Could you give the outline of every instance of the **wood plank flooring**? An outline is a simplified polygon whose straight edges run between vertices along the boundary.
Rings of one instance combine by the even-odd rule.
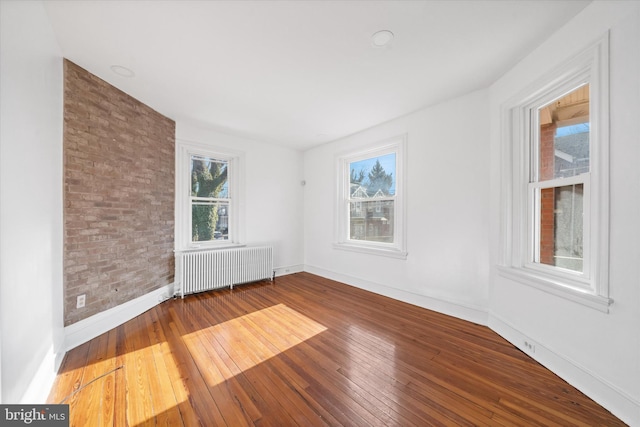
[[[167,301],[121,326],[67,353],[49,398],[49,403],[69,403],[72,426],[357,426],[620,426],[625,424],[487,328],[386,298],[304,272],[260,283]]]

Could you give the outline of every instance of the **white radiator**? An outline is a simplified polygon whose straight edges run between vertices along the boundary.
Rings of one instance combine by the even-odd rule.
[[[177,275],[180,281],[180,293],[182,297],[189,294],[227,287],[233,288],[234,285],[273,278],[273,248],[269,246],[261,247],[250,247],[176,253]]]

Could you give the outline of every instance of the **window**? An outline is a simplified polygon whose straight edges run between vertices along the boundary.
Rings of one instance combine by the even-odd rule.
[[[180,153],[179,159],[176,196],[178,201],[176,213],[179,249],[183,250],[204,247],[218,247],[238,245],[241,241],[240,230],[241,220],[238,201],[241,189],[239,177],[239,170],[241,166],[241,155],[224,150],[215,150],[208,147],[189,145],[179,145]]]
[[[190,184],[191,226],[191,242],[206,242],[214,240],[229,240],[229,210],[230,204],[228,175],[229,161],[193,154],[190,157],[190,164],[191,180]]]
[[[529,197],[533,212],[531,225],[533,240],[528,246],[533,249],[532,262],[555,267],[584,275],[585,271],[585,255],[589,256],[588,240],[585,240],[584,222],[589,217],[589,210],[585,210],[585,203],[588,199],[590,179],[589,158],[590,160],[589,85],[585,84],[573,90],[569,93],[535,110],[531,118],[534,137],[531,142],[532,154],[531,176],[529,186]]]
[[[383,255],[402,258],[406,258],[404,226],[404,193],[403,187],[405,136],[386,141],[368,149],[341,156],[338,160],[339,188],[338,192],[336,230],[336,248]]]
[[[503,111],[503,158],[508,159],[503,168],[503,205],[505,213],[503,224],[504,241],[501,274],[557,295],[606,311],[612,302],[608,297],[608,70],[607,38],[605,37],[506,105]]]

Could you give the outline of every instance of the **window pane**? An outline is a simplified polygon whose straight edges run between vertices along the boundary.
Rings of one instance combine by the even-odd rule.
[[[559,267],[579,272],[583,272],[583,221],[584,203],[583,198],[584,184],[576,184],[540,190],[540,222],[539,226],[540,232],[540,247],[539,259],[540,263]]]
[[[394,200],[369,200],[367,201],[355,201],[350,203],[350,239],[376,242],[393,243],[394,239]]]
[[[396,153],[392,153],[385,155],[371,158],[349,163],[350,177],[350,198],[358,198],[387,197],[395,194],[396,186]]]
[[[206,157],[193,155],[191,158],[191,184],[190,193],[192,197],[228,198],[228,191],[227,170],[228,162]]]
[[[229,214],[229,203],[203,202],[192,202],[192,242],[202,241],[223,240],[228,240]]]
[[[589,113],[589,86],[585,85],[571,92],[563,97],[548,104],[538,110],[540,128],[538,150],[539,167],[538,174],[538,182],[557,178],[575,176],[589,171],[590,146],[589,139],[590,132]]]

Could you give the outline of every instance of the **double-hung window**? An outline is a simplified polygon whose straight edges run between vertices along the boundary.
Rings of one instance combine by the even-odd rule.
[[[241,154],[197,145],[180,144],[177,185],[177,216],[179,249],[184,250],[208,247],[220,247],[241,244],[239,203],[241,188],[239,181],[241,162]]]
[[[336,248],[401,258],[406,258],[406,243],[404,222],[404,170],[405,136],[400,136],[361,150],[348,153],[338,158],[338,193],[336,215]]]
[[[607,312],[611,301],[608,296],[608,51],[607,36],[528,89],[506,105],[503,111],[503,129],[502,146],[504,163],[503,168],[503,263],[499,270],[503,275],[554,294]]]
[[[196,154],[190,154],[190,175],[191,237],[191,242],[207,242],[215,240],[229,241],[229,214],[231,210],[228,175],[230,161]]]
[[[528,248],[532,251],[529,257],[536,265],[555,267],[554,271],[583,276],[589,271],[590,251],[589,218],[591,213],[588,209],[591,179],[590,168],[590,115],[589,84],[585,83],[556,99],[538,108],[531,110],[532,136],[530,145],[531,151],[531,161],[528,199],[531,212],[529,227],[532,231],[532,240]]]

